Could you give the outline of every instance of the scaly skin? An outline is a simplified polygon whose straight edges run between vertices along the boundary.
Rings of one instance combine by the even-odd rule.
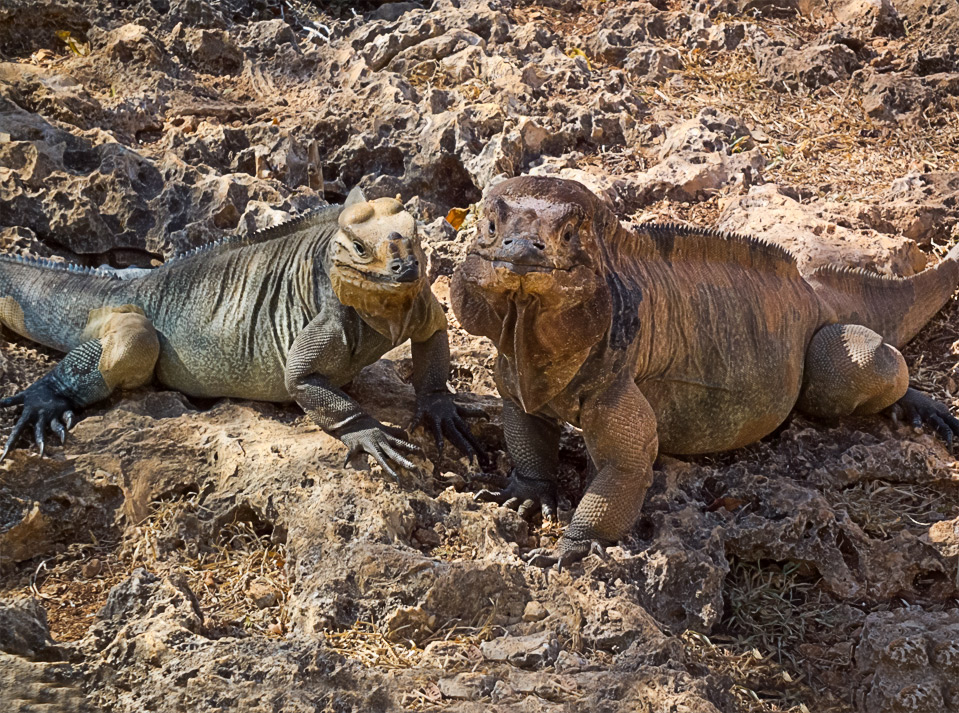
[[[57,367],[21,393],[0,401],[0,406],[23,405],[22,415],[5,445],[0,461],[31,422],[42,454],[48,428],[62,438],[80,409],[106,397],[116,389],[140,386],[155,376],[162,384],[194,396],[244,398],[281,402],[296,400],[320,427],[344,441],[351,457],[366,452],[396,478],[395,466],[413,467],[405,454],[419,450],[401,430],[388,428],[362,411],[340,388],[395,345],[411,339],[418,416],[442,444],[442,435],[471,457],[480,450],[446,388],[450,360],[445,317],[425,279],[423,255],[412,216],[389,197],[368,202],[355,190],[344,206],[331,206],[246,238],[233,238],[181,256],[154,270],[124,280],[108,272],[0,255],[0,324],[31,340],[68,353]]]
[[[892,410],[893,415],[933,427],[950,445],[959,425],[946,408],[909,387],[905,362],[898,350],[949,300],[959,282],[959,247],[933,268],[905,280],[856,271],[828,267],[804,279],[789,252],[752,238],[653,224],[630,231],[623,227],[605,204],[578,182],[524,176],[497,184],[484,199],[477,238],[452,279],[453,310],[466,330],[492,339],[498,348],[496,379],[503,398],[507,444],[515,465],[512,484],[501,493],[484,492],[479,497],[517,505],[526,515],[541,507],[545,515],[554,512],[559,422],[564,421],[581,428],[597,473],[554,552],[534,554],[533,562],[566,564],[625,536],[640,513],[656,453],[691,454],[733,449],[758,440],[778,427],[795,407],[812,416],[830,418]]]

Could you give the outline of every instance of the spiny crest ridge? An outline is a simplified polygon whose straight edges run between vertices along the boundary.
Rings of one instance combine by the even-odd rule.
[[[829,264],[818,268],[811,273],[810,277],[826,282],[841,281],[845,278],[854,278],[858,281],[863,281],[879,283],[897,283],[910,281],[907,277],[885,275],[870,269],[859,267],[850,267],[841,265]]]
[[[301,215],[292,217],[276,225],[262,229],[248,235],[229,235],[211,242],[177,254],[163,265],[165,265],[192,257],[198,254],[226,247],[244,247],[249,245],[263,243],[290,235],[317,222],[322,218],[337,214],[342,206],[336,205],[328,205],[319,207]]]
[[[618,246],[625,258],[634,257],[641,260],[646,257],[643,242],[635,239],[639,234],[648,236],[661,257],[668,260],[680,260],[685,259],[746,265],[753,269],[778,271],[784,269],[798,273],[798,266],[795,256],[785,248],[760,238],[702,228],[686,226],[670,223],[650,223],[637,224],[632,230],[623,226]]]
[[[71,263],[65,263],[44,258],[31,256],[25,256],[8,253],[0,253],[0,261],[17,263],[25,265],[69,273],[112,279],[120,279],[116,274],[107,271]]]

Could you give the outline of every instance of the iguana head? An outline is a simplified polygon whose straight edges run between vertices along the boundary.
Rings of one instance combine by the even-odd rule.
[[[504,181],[489,191],[481,207],[478,234],[466,258],[454,275],[451,294],[454,311],[466,330],[489,337],[518,372],[519,400],[530,411],[568,383],[590,351],[611,325],[612,307],[603,256],[605,234],[619,225],[614,215],[598,198],[579,183],[554,178],[525,176]]]
[[[416,296],[426,285],[425,258],[417,236],[415,220],[396,199],[384,198],[367,201],[359,193],[359,200],[349,200],[338,218],[338,229],[331,240],[325,265],[334,290],[340,302],[362,313],[395,322],[402,322]]]

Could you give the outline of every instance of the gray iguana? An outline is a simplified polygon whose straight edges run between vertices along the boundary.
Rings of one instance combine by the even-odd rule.
[[[22,413],[6,443],[0,461],[31,422],[42,455],[48,427],[63,439],[78,410],[107,397],[114,389],[139,387],[155,376],[161,384],[198,397],[234,397],[277,402],[296,401],[321,428],[340,439],[349,449],[348,459],[365,452],[396,478],[392,465],[414,466],[403,453],[419,450],[401,430],[388,427],[368,415],[340,389],[362,369],[408,338],[412,341],[413,381],[417,396],[417,420],[428,423],[440,449],[443,435],[470,457],[483,454],[462,417],[470,414],[454,404],[446,386],[450,359],[445,316],[427,282],[414,218],[393,198],[368,201],[355,189],[344,206],[329,206],[247,237],[235,237],[186,253],[153,270],[119,276],[106,271],[0,254],[0,323],[23,337],[67,353],[55,368],[19,394],[0,400],[0,406],[23,405]]]
[[[530,513],[541,507],[546,516],[555,513],[560,422],[580,427],[597,473],[553,553],[534,552],[533,562],[562,565],[623,537],[639,515],[657,453],[694,454],[739,448],[771,433],[795,409],[815,417],[834,418],[892,410],[894,416],[933,427],[951,445],[959,423],[945,407],[910,387],[906,364],[899,350],[950,298],[959,283],[959,245],[934,267],[909,278],[891,278],[859,270],[825,267],[804,278],[788,251],[757,239],[667,225],[649,224],[627,230],[603,202],[578,182],[543,177],[520,177],[495,185],[483,202],[477,237],[453,277],[451,293],[454,312],[465,330],[491,338],[498,348],[495,377],[504,401],[504,431],[514,468],[510,484],[503,492],[481,494]]]

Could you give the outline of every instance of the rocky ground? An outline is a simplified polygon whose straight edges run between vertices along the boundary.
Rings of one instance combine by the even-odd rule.
[[[233,401],[199,402],[155,387],[119,396],[88,412],[65,446],[45,458],[21,449],[0,467],[0,698],[10,710],[485,711],[959,711],[959,467],[933,437],[878,419],[824,426],[798,417],[760,444],[718,457],[660,460],[641,521],[623,544],[562,574],[528,568],[519,555],[558,534],[472,496],[508,471],[491,372],[491,345],[453,328],[454,386],[489,413],[475,428],[495,459],[487,474],[427,448],[419,470],[394,483],[380,472],[342,469],[343,448],[292,407]],[[959,236],[959,6],[948,0],[590,0],[315,3],[298,0],[7,1],[0,6],[0,249],[96,264],[147,266],[224,234],[266,226],[363,186],[370,197],[400,194],[425,226],[436,292],[448,305],[448,278],[470,235],[443,220],[451,209],[466,209],[497,178],[529,172],[577,178],[611,201],[624,220],[664,219],[757,234],[794,250],[805,270],[832,261],[908,276],[931,262]],[[906,350],[916,383],[956,407],[959,309],[952,304]],[[362,374],[350,390],[375,416],[403,426],[411,416],[408,353],[401,349]],[[0,346],[3,395],[23,387],[56,362],[58,355],[14,339]],[[563,439],[562,483],[566,518],[590,477],[582,440],[571,429]],[[14,422],[9,411],[0,415],[0,437]]]

